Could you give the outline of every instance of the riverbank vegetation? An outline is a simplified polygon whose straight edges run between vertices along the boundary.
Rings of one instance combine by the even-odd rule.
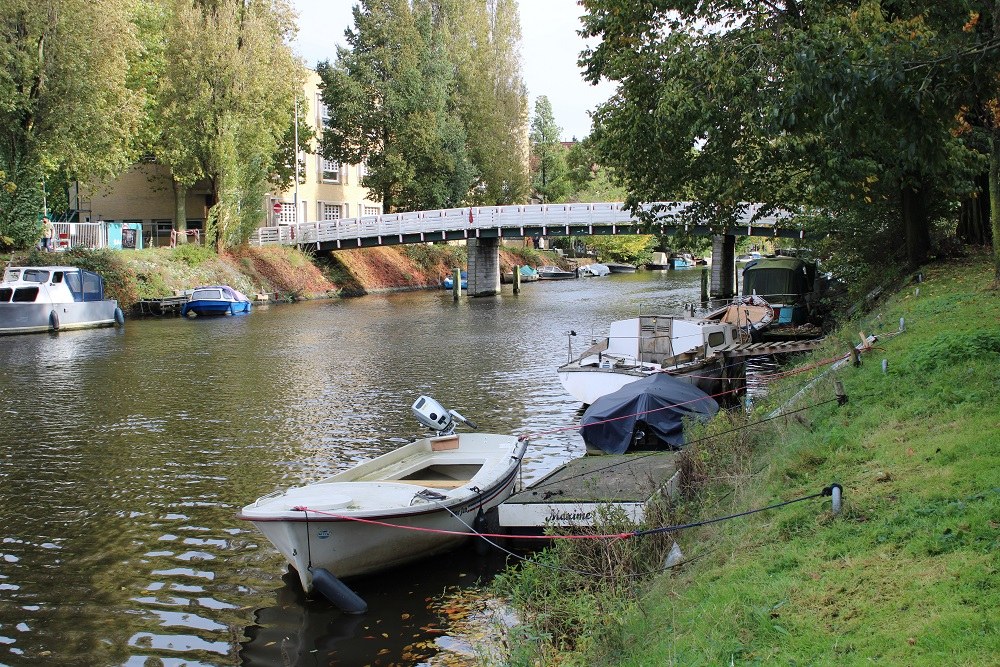
[[[1000,298],[991,283],[992,261],[982,252],[974,257],[927,265],[921,276],[857,315],[828,338],[826,347],[798,360],[770,385],[768,396],[745,415],[728,415],[691,434],[691,444],[681,453],[682,492],[655,521],[659,525],[699,521],[816,494],[836,481],[844,486],[843,511],[834,516],[829,497],[815,498],[766,512],[674,533],[683,555],[682,564],[666,568],[660,552],[638,563],[622,556],[621,547],[559,543],[541,557],[498,578],[496,589],[514,604],[522,622],[509,632],[509,665],[637,666],[687,664],[795,664],[880,662],[913,665],[992,665],[1000,639],[995,610],[1000,603],[1000,455],[995,428],[1000,421]],[[857,368],[848,363],[833,371],[829,362],[860,342],[858,331],[879,336]],[[842,382],[848,401],[839,406],[833,382]],[[771,420],[772,411],[785,403],[785,415]]]

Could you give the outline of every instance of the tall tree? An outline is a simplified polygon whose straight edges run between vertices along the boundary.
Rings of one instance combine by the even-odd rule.
[[[569,192],[571,187],[566,160],[566,151],[561,142],[560,137],[562,130],[556,123],[551,104],[546,95],[537,97],[530,131],[532,188],[536,195],[545,203],[561,201]]]
[[[33,243],[40,228],[44,177],[60,168],[79,178],[107,176],[124,167],[133,157],[130,138],[138,127],[141,96],[126,85],[129,56],[137,46],[130,18],[132,3],[126,0],[50,0],[32,3],[25,0],[6,0],[0,7],[0,126],[4,127],[0,145],[0,171],[4,171],[10,184],[0,190],[0,235],[9,238],[15,247]],[[113,40],[94,39],[94,35],[115,35]]]
[[[305,70],[287,45],[295,30],[294,15],[285,0],[167,0],[170,8],[163,53],[163,69],[156,92],[157,102],[153,115],[158,134],[152,142],[156,159],[170,168],[175,192],[175,229],[186,230],[185,202],[189,187],[207,178],[212,188],[207,233],[219,249],[240,244],[261,224],[264,214],[262,206],[269,184],[283,166],[278,162],[294,120],[294,100],[301,92]]]
[[[367,172],[362,183],[382,200],[385,211],[427,209],[456,206],[465,202],[476,175],[467,153],[465,129],[451,101],[455,78],[440,34],[434,29],[431,5],[427,1],[387,0],[365,0],[354,8],[354,28],[346,31],[349,48],[339,48],[335,64],[320,63],[317,70],[323,81],[323,100],[331,116],[321,138],[322,154],[328,159],[352,163],[366,162]]]
[[[691,4],[680,0],[638,4],[617,0],[586,0],[585,35],[602,37],[602,43],[580,58],[591,81],[604,77],[620,82],[618,93],[596,113],[601,154],[627,179],[631,202],[667,198],[686,188],[708,205],[699,212],[730,213],[739,201],[759,201],[779,205],[815,204],[836,215],[840,224],[852,217],[862,223],[883,220],[887,253],[904,246],[911,264],[925,260],[929,242],[929,222],[944,200],[968,190],[978,156],[955,133],[955,116],[968,93],[970,73],[986,66],[990,49],[982,50],[961,32],[969,2],[942,2],[759,3],[741,0]],[[905,243],[893,242],[894,228],[905,237]]]
[[[524,201],[528,187],[527,160],[528,149],[524,129],[527,122],[527,97],[522,78],[519,52],[521,34],[518,10],[513,0],[432,0],[436,27],[442,33],[447,55],[455,71],[455,84],[452,103],[457,109],[466,130],[468,153],[479,176],[468,198],[472,204],[499,205]]]

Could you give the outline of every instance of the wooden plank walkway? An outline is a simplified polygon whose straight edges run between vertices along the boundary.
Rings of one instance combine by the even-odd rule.
[[[817,339],[794,340],[738,344],[716,349],[717,352],[731,358],[735,357],[758,356],[808,351],[815,349],[825,341],[822,337]]]
[[[575,459],[559,467],[524,490],[515,494],[499,507],[499,522],[501,527],[517,529],[540,529],[548,525],[564,527],[580,527],[593,526],[600,506],[612,504],[622,508],[637,524],[642,520],[646,503],[658,494],[672,494],[676,489],[678,477],[676,466],[677,452],[640,452],[620,455],[591,455]]]

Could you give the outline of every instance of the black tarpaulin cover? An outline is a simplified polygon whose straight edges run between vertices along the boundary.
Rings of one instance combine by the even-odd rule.
[[[706,421],[719,411],[718,403],[706,393],[693,385],[664,373],[657,373],[626,385],[622,389],[599,398],[586,410],[581,420],[580,432],[588,447],[612,454],[621,454],[628,450],[637,432],[645,432],[647,444],[655,437],[661,447],[679,447],[684,445],[683,420],[687,418]]]

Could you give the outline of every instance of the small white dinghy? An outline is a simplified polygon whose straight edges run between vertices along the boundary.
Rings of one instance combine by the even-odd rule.
[[[419,421],[437,432],[435,436],[424,438],[312,484],[275,492],[244,507],[237,517],[252,522],[285,557],[298,574],[304,590],[311,593],[316,576],[328,582],[332,577],[348,577],[372,573],[455,548],[472,533],[476,518],[495,508],[512,494],[527,444],[515,436],[480,433],[454,433],[456,420],[475,428],[473,423],[429,397],[420,396],[410,409]]]

